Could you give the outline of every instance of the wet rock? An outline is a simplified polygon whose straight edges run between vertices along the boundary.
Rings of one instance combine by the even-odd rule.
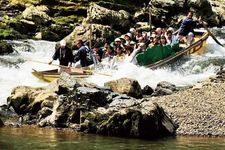
[[[55,80],[49,84],[46,88],[47,89],[58,94],[59,95],[68,93],[70,91],[74,90],[74,88],[81,87],[83,84],[83,86],[88,83],[85,82],[80,80],[76,80],[71,76],[67,73],[63,72],[62,74],[61,72],[60,78],[56,80]]]
[[[12,53],[13,52],[13,48],[12,47],[8,42],[4,41],[0,41],[0,55]]]
[[[141,88],[139,84],[136,80],[125,78],[121,78],[121,79],[110,81],[105,83],[104,86],[109,87],[112,91],[117,92],[122,94],[126,94],[133,97],[138,98],[142,98],[142,92]]]
[[[44,118],[50,115],[51,115],[52,111],[53,110],[48,107],[43,107],[38,113],[39,118]]]
[[[148,138],[152,139],[157,138],[163,136],[173,135],[175,132],[175,126],[173,122],[168,117],[164,112],[162,108],[160,108],[157,104],[149,103],[142,103],[144,104],[140,106],[145,106],[138,109],[136,108],[138,107],[130,107],[122,109],[118,109],[118,111],[110,115],[111,117],[99,123],[98,123],[96,132],[99,134],[114,136],[133,137],[144,138]],[[145,109],[145,112],[140,110]]]
[[[142,90],[142,94],[145,95],[151,95],[154,91],[150,86],[146,85]]]
[[[61,38],[59,35],[53,32],[48,29],[45,29],[41,31],[41,38],[42,40],[55,41],[59,41]]]
[[[76,95],[74,96],[74,100],[78,101],[78,102],[82,103],[83,106],[88,110],[92,108],[95,108],[104,106],[111,102],[110,99],[107,99],[107,95],[108,96],[110,92],[106,90],[107,91],[100,90],[96,88],[84,87],[78,87],[76,91]]]
[[[24,114],[29,112],[33,114],[35,114],[41,109],[41,105],[44,100],[47,100],[52,101],[56,100],[58,96],[55,93],[47,91],[43,88],[33,88],[26,86],[19,86],[13,89],[11,94],[7,99],[8,107],[12,106],[16,113],[19,114]]]
[[[164,81],[163,81],[159,83],[158,83],[154,93],[152,95],[156,96],[169,95],[173,93],[173,92],[177,90],[175,85],[172,84],[168,82]]]

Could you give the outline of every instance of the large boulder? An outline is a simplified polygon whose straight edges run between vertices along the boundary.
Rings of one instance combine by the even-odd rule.
[[[32,21],[36,24],[35,25],[39,26],[40,25],[47,25],[52,21],[51,17],[47,14],[49,10],[48,9],[46,6],[35,6],[31,5],[31,6],[26,8],[23,12],[22,15],[23,19],[27,20]]]
[[[44,88],[34,88],[27,86],[19,86],[15,88],[12,91],[11,95],[7,98],[7,102],[9,107],[12,106],[16,113],[19,114],[23,114],[28,113],[35,114],[41,109],[42,103],[42,102],[47,101],[54,101],[58,98],[57,94]]]
[[[136,101],[137,105],[122,105],[119,103],[108,109],[100,108],[95,111],[91,113],[83,114],[87,116],[86,117],[81,125],[81,130],[84,130],[88,132],[95,131],[96,133],[111,136],[118,136],[129,137],[144,138],[153,139],[158,138],[163,136],[174,135],[176,127],[169,117],[165,114],[164,110],[156,104],[151,102],[140,102]]]
[[[87,12],[87,21],[90,23],[94,23],[98,24],[109,25],[114,29],[119,31],[124,30],[128,30],[131,24],[129,18],[130,20],[130,14],[127,12],[123,10],[117,11],[112,10],[105,8],[93,3],[89,8]]]
[[[131,79],[125,78],[121,78],[121,79],[110,81],[105,83],[104,86],[109,87],[112,91],[117,92],[122,94],[126,94],[133,97],[138,98],[142,98],[142,91],[140,86],[138,82],[138,81]]]
[[[190,3],[190,7],[191,5],[192,9],[196,10],[196,11],[197,13],[197,15],[202,16],[202,20],[203,19],[209,24],[213,26],[219,25],[221,23],[220,20],[221,17],[212,10],[212,7],[209,1],[210,0],[191,0]],[[199,11],[198,12],[197,10],[201,10]]]
[[[93,41],[96,41],[96,37],[99,41],[103,41],[102,42],[106,39],[111,40],[118,36],[120,34],[114,30],[109,26],[98,24],[80,24],[82,25],[77,25],[74,29],[72,33],[65,38],[68,41],[72,43],[78,40],[89,41],[91,37],[92,42]]]
[[[5,41],[0,41],[0,55],[12,53],[13,51],[13,49],[11,45]]]
[[[154,25],[159,26],[166,26],[169,24],[175,26],[179,26],[180,21],[184,18],[180,16],[185,16],[189,10],[190,10],[194,11],[196,16],[202,16],[202,17],[209,25],[213,26],[218,25],[216,26],[221,25],[222,22],[224,22],[224,8],[223,10],[224,5],[221,5],[221,2],[210,0],[189,0],[191,1],[183,0],[178,0],[180,1],[172,0],[152,0],[151,3],[151,9],[152,21]],[[145,11],[140,11],[136,13],[136,20],[141,18],[138,16],[145,16],[144,18],[148,19],[146,14],[150,12],[147,8]],[[181,10],[178,13],[177,10]],[[143,20],[146,21],[148,20]]]

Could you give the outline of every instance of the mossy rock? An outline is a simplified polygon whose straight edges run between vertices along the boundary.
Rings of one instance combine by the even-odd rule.
[[[54,22],[58,25],[67,25],[67,26],[71,24],[73,25],[75,21],[76,22],[77,22],[83,18],[84,17],[79,17],[75,15],[72,15],[68,16],[58,16],[53,18]]]
[[[0,55],[4,54],[8,54],[13,52],[13,50],[12,46],[5,41],[0,41]]]
[[[15,39],[13,40],[20,39],[24,39],[28,37],[24,35],[23,35],[17,31],[11,28],[7,29],[0,29],[0,39],[11,39],[9,40]]]
[[[59,41],[61,39],[59,35],[49,30],[45,29],[41,31],[42,35],[42,39],[44,40],[53,41]]]

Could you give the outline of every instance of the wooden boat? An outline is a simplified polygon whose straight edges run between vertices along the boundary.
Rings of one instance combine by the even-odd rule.
[[[50,70],[42,71],[38,71],[34,69],[33,68],[32,74],[36,77],[40,79],[45,81],[50,82],[54,80],[59,78],[60,74],[58,73],[58,69]],[[69,73],[72,77],[77,78],[86,78],[90,76],[91,75],[92,75],[91,69],[90,71],[78,71]]]
[[[191,45],[187,46],[185,45],[187,44],[179,44],[179,50],[175,52],[169,56],[160,60],[157,61],[153,63],[142,65],[148,68],[154,69],[155,68],[160,67],[164,65],[174,61],[178,59],[182,56],[184,55],[197,54],[199,55],[204,53],[204,49],[206,45],[206,41],[209,36],[209,34],[206,30],[196,29],[195,32],[195,36],[194,41]]]

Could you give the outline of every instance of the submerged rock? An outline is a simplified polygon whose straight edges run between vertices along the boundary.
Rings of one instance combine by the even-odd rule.
[[[8,42],[4,41],[0,41],[0,55],[12,53],[13,52],[13,48],[12,47]]]

